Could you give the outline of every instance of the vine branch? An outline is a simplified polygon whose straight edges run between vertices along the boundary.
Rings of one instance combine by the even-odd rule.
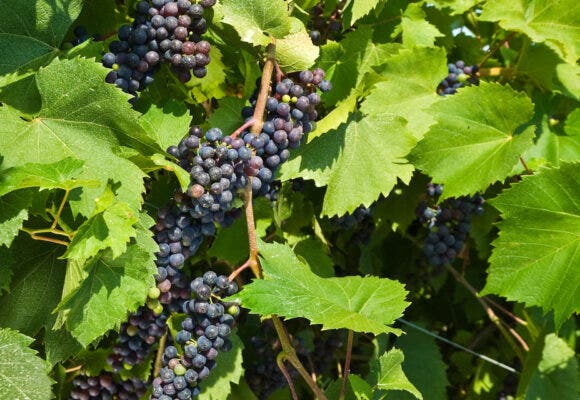
[[[515,31],[507,35],[503,40],[499,42],[491,49],[490,50],[478,64],[479,68],[480,67],[502,46],[514,37],[516,33]]]
[[[276,360],[277,364],[288,383],[292,396],[293,400],[298,400],[298,397],[291,377],[284,364],[285,358],[285,354],[284,352],[280,352],[276,358]]]
[[[157,351],[155,361],[153,375],[155,377],[157,377],[162,367],[163,354],[165,349],[165,345],[167,340],[167,333],[165,333],[161,338],[159,342],[159,347]]]
[[[340,400],[344,400],[346,396],[347,384],[348,378],[350,371],[350,364],[351,360],[353,343],[354,335],[353,331],[349,329],[348,331],[347,344],[346,353],[346,357],[344,365],[343,378],[340,395]]]

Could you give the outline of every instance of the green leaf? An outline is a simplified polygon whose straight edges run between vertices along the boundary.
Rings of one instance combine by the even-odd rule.
[[[348,121],[350,115],[356,108],[358,99],[361,94],[354,88],[347,97],[336,104],[336,107],[321,120],[316,123],[316,129],[308,134],[307,141],[310,142],[315,138],[320,136],[330,131],[338,128],[342,124]]]
[[[350,10],[352,14],[350,21],[350,26],[354,25],[356,21],[360,19],[371,12],[377,5],[381,1],[377,0],[359,0],[357,1],[353,1]]]
[[[66,262],[60,259],[64,248],[50,243],[33,240],[22,234],[13,243],[10,249],[11,261],[2,259],[3,268],[7,267],[16,272],[12,277],[9,294],[0,298],[0,326],[9,327],[31,336],[36,335],[40,328],[46,324],[51,317],[51,313],[60,300],[66,269]]]
[[[92,180],[79,180],[75,178],[81,173],[84,161],[68,157],[57,162],[48,164],[38,164],[28,163],[18,167],[5,169],[0,171],[0,196],[19,189],[37,187],[41,190],[52,189],[57,189],[71,190],[77,187],[88,186],[98,186],[98,181]]]
[[[418,399],[423,399],[422,395],[412,383],[408,379],[403,371],[402,366],[405,357],[402,351],[398,349],[393,349],[388,352],[384,353],[375,363],[371,368],[371,373],[370,378],[373,383],[375,388],[382,391],[387,391],[400,390],[408,392]]]
[[[431,176],[435,182],[445,184],[445,197],[473,194],[479,191],[484,191],[490,184],[508,177],[519,158],[532,144],[535,129],[529,126],[522,134],[515,134],[518,127],[532,118],[533,105],[525,94],[516,92],[508,87],[482,82],[480,86],[468,87],[432,106],[430,111],[438,121],[410,155],[415,166]]]
[[[44,338],[44,345],[46,353],[46,358],[47,362],[54,366],[55,364],[65,360],[82,350],[82,346],[72,336],[66,329],[62,328],[54,330],[47,326]]]
[[[578,388],[580,383],[578,377],[578,363],[576,359],[574,350],[569,347],[565,341],[553,334],[548,334],[545,339],[545,343],[542,355],[542,359],[532,377],[526,393],[525,400],[549,399],[574,400],[578,398]]]
[[[23,226],[23,222],[27,220],[29,216],[28,209],[31,204],[31,198],[34,194],[34,190],[22,190],[10,193],[6,196],[0,197],[0,245],[10,246],[13,240],[18,234],[19,230]]]
[[[390,115],[383,114],[364,117],[354,114],[347,124],[341,125],[337,130],[318,138],[303,146],[284,168],[282,179],[301,177],[305,179],[314,179],[317,185],[328,185],[322,210],[323,215],[341,215],[352,212],[361,204],[368,206],[382,194],[387,195],[396,183],[398,178],[407,183],[412,177],[413,166],[406,161],[405,156],[415,144],[415,140],[405,128],[405,121]],[[364,179],[352,179],[356,176],[364,177]],[[389,142],[388,146],[381,145]]]
[[[12,279],[13,271],[11,267],[13,264],[13,260],[11,254],[5,246],[0,246],[0,260],[2,260],[0,263],[0,297],[4,292],[8,293],[10,290],[10,286]]]
[[[246,103],[246,100],[235,97],[226,97],[218,101],[218,108],[212,113],[208,119],[208,126],[213,127],[218,127],[227,135],[232,133],[241,126],[244,122],[240,112]]]
[[[72,23],[78,16],[82,7],[82,0],[52,0],[20,1],[0,0],[0,60],[0,76],[16,72],[20,75],[15,78],[20,79],[26,77],[26,73],[46,64],[60,52],[58,48]],[[5,83],[5,79],[0,79],[0,86]]]
[[[501,211],[503,221],[498,224],[500,231],[499,236],[493,243],[495,248],[489,260],[490,264],[484,294],[494,293],[504,296],[508,299],[542,307],[546,311],[553,309],[556,325],[560,326],[572,313],[580,311],[580,228],[580,207],[577,202],[580,197],[580,164],[563,164],[560,169],[542,169],[537,175],[524,177],[522,182],[514,185],[491,201],[492,205]]]
[[[232,349],[227,352],[220,352],[216,360],[217,364],[216,368],[212,370],[212,374],[203,382],[203,389],[199,396],[199,400],[219,400],[226,399],[231,391],[231,384],[238,384],[244,372],[242,364],[242,352],[244,348],[243,343],[236,334],[232,334],[229,339],[232,341]]]
[[[312,272],[321,277],[326,278],[333,277],[335,274],[334,267],[334,263],[328,254],[321,241],[312,238],[307,238],[297,243],[294,248],[294,251],[296,255],[304,260],[304,264],[309,265],[312,270]]]
[[[86,346],[109,330],[115,328],[126,319],[127,312],[131,312],[144,303],[149,288],[154,285],[153,275],[156,271],[152,254],[135,245],[131,245],[124,254],[114,259],[110,250],[101,252],[98,257],[93,258],[84,267],[88,274],[79,286],[65,297],[57,308],[66,319],[66,325],[73,335],[82,345]]]
[[[0,328],[0,398],[4,399],[23,400],[49,400],[53,398],[51,388],[53,381],[47,376],[48,368],[47,363],[36,355],[36,351],[29,348],[33,341],[33,339],[13,330]]]
[[[204,101],[223,98],[226,94],[226,89],[225,85],[227,72],[229,68],[224,63],[222,59],[223,56],[219,48],[214,46],[211,50],[211,62],[207,67],[207,75],[201,79],[193,77],[190,81],[186,83],[186,87],[190,89],[194,99],[189,100],[194,104],[198,104]],[[183,135],[188,132],[184,131]]]
[[[426,20],[426,14],[422,9],[420,4],[414,3],[408,4],[408,6],[403,15],[401,22],[402,36],[402,40],[405,47],[422,46],[433,47],[436,39],[436,38],[444,36],[437,28]]]
[[[303,23],[296,18],[292,18],[290,33],[281,39],[276,41],[276,60],[283,71],[290,72],[305,70],[311,67],[319,56],[319,47],[314,45]]]
[[[165,103],[161,107],[155,104],[140,105],[140,109],[143,108],[144,114],[141,121],[144,128],[160,147],[164,150],[173,145],[177,145],[182,138],[188,133],[191,118],[185,105],[174,100],[170,100]]]
[[[348,378],[350,386],[354,394],[354,395],[357,400],[373,400],[373,391],[371,385],[359,376],[351,373]]]
[[[148,153],[159,152],[159,148],[147,135],[138,123],[138,115],[127,102],[128,96],[113,86],[102,84],[107,70],[92,60],[77,59],[73,61],[56,60],[38,73],[36,77],[43,104],[40,114],[33,119],[24,118],[15,110],[6,106],[0,107],[0,135],[9,139],[0,143],[0,151],[4,156],[4,167],[17,167],[29,163],[47,164],[57,162],[67,157],[84,161],[84,169],[77,179],[101,181],[100,188],[84,189],[80,199],[71,201],[73,212],[91,216],[95,205],[93,199],[102,193],[109,179],[121,183],[117,193],[120,201],[124,201],[137,211],[141,207],[144,175],[137,166],[115,154],[115,148],[122,144]]]
[[[580,27],[577,22],[580,14],[580,3],[574,0],[537,0],[533,1],[525,0],[496,0],[487,1],[479,18],[484,21],[499,21],[499,24],[503,29],[526,33],[534,42],[544,42],[555,50],[569,62],[574,64],[580,54]]]
[[[405,118],[408,122],[408,128],[416,138],[420,139],[434,122],[432,115],[426,111],[429,106],[441,99],[436,93],[436,89],[442,78],[447,75],[447,64],[445,52],[442,48],[420,48],[404,49],[390,59],[381,69],[381,76],[386,80],[376,84],[372,92],[362,104],[361,111],[366,114],[371,115],[387,113]]]
[[[289,247],[279,244],[268,244],[260,242],[260,252],[264,274],[264,279],[255,280],[234,297],[242,299],[242,305],[255,313],[263,315],[276,314],[290,319],[301,317],[309,319],[313,324],[321,324],[323,329],[351,329],[358,332],[383,333],[400,333],[398,329],[387,326],[400,316],[408,304],[405,300],[406,292],[400,283],[386,279],[354,276],[335,278],[322,278],[314,274],[309,267],[298,260]]]
[[[241,40],[256,45],[266,45],[270,43],[270,39],[267,35],[280,39],[290,33],[291,22],[288,16],[286,3],[280,0],[223,0],[221,3],[224,16],[223,22],[233,26],[240,36]]]
[[[431,2],[435,4],[435,5],[441,8],[450,8],[452,11],[451,15],[463,14],[463,13],[476,5],[482,1],[479,0],[436,0]]]
[[[364,78],[367,73],[374,73],[373,67],[385,64],[401,45],[391,43],[383,44],[375,44],[372,39],[373,31],[370,27],[362,25],[354,31],[347,34],[341,43],[329,42],[321,48],[321,55],[317,64],[326,71],[326,76],[333,84],[333,89],[329,92],[323,94],[323,101],[326,106],[331,106],[344,99],[355,88],[361,88],[368,83]],[[445,66],[443,77],[448,72]],[[408,69],[407,74],[414,69]],[[433,60],[430,65],[432,69]]]
[[[190,183],[191,183],[191,178],[188,172],[181,167],[177,164],[166,159],[164,155],[159,154],[155,154],[150,157],[151,161],[157,166],[159,166],[166,170],[174,173],[179,182],[181,190],[184,192],[186,192]]]
[[[441,353],[433,338],[414,330],[410,330],[396,340],[395,346],[404,353],[405,358],[402,364],[403,371],[409,380],[422,394],[425,400],[447,400],[447,392],[446,387],[449,385],[446,374],[447,365],[443,362]],[[387,400],[405,400],[415,398],[408,393],[399,391],[391,393],[387,396]]]
[[[562,91],[563,93],[572,97],[576,99],[580,99],[580,66],[576,65],[566,64],[559,64],[556,68],[557,77],[564,89]]]
[[[96,199],[97,207],[94,215],[80,226],[63,257],[78,260],[76,261],[84,262],[98,254],[102,250],[111,249],[113,259],[117,258],[126,251],[129,240],[136,235],[136,231],[133,225],[138,221],[138,217],[126,203],[115,201],[114,194],[108,187],[104,194]]]

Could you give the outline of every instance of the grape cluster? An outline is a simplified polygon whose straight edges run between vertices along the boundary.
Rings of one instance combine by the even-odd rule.
[[[207,72],[206,66],[210,63],[209,53],[211,45],[206,41],[201,39],[201,35],[207,31],[207,22],[203,16],[205,9],[214,5],[216,0],[201,0],[198,4],[187,0],[151,0],[151,4],[143,0],[136,5],[136,16],[132,25],[122,25],[118,31],[118,39],[110,43],[109,52],[104,54],[102,60],[103,66],[114,69],[106,76],[107,83],[113,83],[124,91],[134,95],[152,82],[154,73],[162,62],[168,62],[179,79],[183,82],[189,81],[193,75],[199,78],[204,77]]]
[[[437,93],[443,96],[446,95],[455,94],[459,88],[469,85],[479,85],[479,80],[477,73],[479,69],[477,65],[466,66],[464,61],[460,60],[456,62],[448,64],[448,76],[440,82],[437,88]]]
[[[75,37],[72,41],[63,43],[63,49],[67,50],[77,46],[83,43],[91,38],[87,30],[84,26],[80,25],[73,30],[74,37]],[[101,35],[96,34],[91,37],[95,40],[99,40]]]
[[[103,373],[97,377],[92,377],[82,374],[76,376],[71,383],[73,387],[70,393],[69,400],[109,400],[113,399],[130,400],[139,400],[144,396],[147,390],[146,382],[133,378],[124,381],[109,373]]]
[[[430,202],[422,202],[416,210],[417,216],[420,222],[426,225],[429,231],[423,247],[423,251],[432,266],[440,266],[452,263],[465,244],[471,227],[471,218],[473,214],[479,215],[483,213],[484,198],[478,195],[471,197],[465,196],[447,199],[439,205],[435,205],[435,200],[443,193],[443,186],[430,183],[427,189],[427,193],[430,198]]]
[[[253,177],[252,186],[255,194],[275,197],[271,192],[271,186],[279,166],[289,158],[291,149],[298,148],[307,134],[314,129],[314,122],[318,117],[317,107],[322,101],[317,89],[324,93],[332,89],[332,85],[328,80],[324,80],[326,74],[322,69],[318,68],[312,71],[303,71],[298,74],[295,80],[287,78],[273,85],[273,90],[266,102],[266,119],[263,124],[261,133],[257,134],[246,131],[241,134],[242,140],[251,147],[259,158],[245,170],[246,174]],[[253,115],[256,102],[256,95],[260,89],[259,85],[250,101],[251,106],[242,109],[242,117],[249,118]]]
[[[375,229],[375,224],[372,215],[372,209],[361,205],[351,213],[348,213],[342,216],[335,216],[330,219],[330,222],[332,226],[339,229],[348,230],[352,232],[352,240],[354,244],[368,244]]]
[[[138,310],[130,315],[128,321],[122,324],[120,328],[119,340],[113,349],[113,353],[109,356],[107,360],[113,371],[118,372],[123,369],[129,369],[141,363],[152,353],[154,344],[166,333],[167,327],[166,325],[167,315],[160,313],[155,313],[147,307],[141,305]]]
[[[313,7],[312,7],[309,13],[310,17],[308,26],[310,30],[310,38],[315,45],[319,45],[325,43],[327,39],[336,40],[338,39],[342,31],[341,10],[339,9],[328,19],[324,14],[324,2],[320,2]]]
[[[212,271],[207,271],[200,277],[194,279],[190,284],[193,299],[183,302],[182,311],[187,317],[181,323],[182,329],[176,334],[174,341],[181,347],[171,346],[166,347],[163,354],[163,366],[158,377],[153,380],[153,393],[151,399],[167,400],[174,399],[187,400],[199,394],[198,384],[209,376],[210,372],[216,365],[216,358],[220,351],[228,351],[231,347],[231,343],[228,338],[235,323],[235,319],[239,313],[239,306],[234,303],[224,303],[220,298],[235,294],[239,288],[234,282],[230,282],[226,276],[218,275]]]

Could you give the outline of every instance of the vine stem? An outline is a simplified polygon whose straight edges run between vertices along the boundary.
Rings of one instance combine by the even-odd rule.
[[[65,193],[57,211],[56,215],[54,216],[54,220],[51,226],[51,230],[57,229],[56,228],[59,222],[61,215],[62,212],[68,199],[70,192],[70,190],[65,190]]]
[[[463,285],[476,299],[484,309],[489,318],[507,340],[514,351],[522,361],[524,359],[524,355],[514,341],[512,336],[517,340],[526,352],[529,351],[529,346],[514,329],[506,330],[502,323],[503,321],[497,316],[493,310],[485,300],[479,296],[479,294],[476,289],[471,286],[460,273],[451,266],[447,264],[446,269],[453,275],[457,282]]]
[[[507,35],[503,40],[498,43],[491,49],[490,50],[479,63],[478,66],[481,67],[498,49],[503,45],[511,40],[516,33],[515,31]]]
[[[347,344],[343,375],[343,380],[339,399],[344,400],[346,396],[347,384],[348,378],[350,371],[350,365],[352,353],[354,334],[352,330],[348,330]]]
[[[288,383],[292,396],[293,400],[298,400],[298,397],[291,377],[284,364],[285,358],[285,354],[284,352],[280,352],[276,358],[276,360],[277,364]]]
[[[254,122],[251,129],[252,133],[256,134],[261,132],[262,128],[267,98],[270,92],[270,85],[276,62],[275,57],[276,52],[275,41],[267,46],[266,51],[266,58],[262,73],[260,91],[258,95],[253,116]],[[327,400],[325,395],[308,373],[297,356],[282,322],[277,315],[272,315],[273,323],[282,346],[283,356],[299,373],[303,378],[319,400]],[[256,278],[263,278],[262,271],[259,263],[257,237],[252,202],[253,196],[250,176],[245,191],[245,203],[244,207],[248,234],[249,250],[249,257],[247,263],[252,270]]]
[[[280,340],[285,359],[290,362],[303,378],[308,385],[319,400],[328,400],[324,393],[312,379],[304,367],[296,354],[295,350],[292,345],[290,339],[280,318],[276,315],[272,315],[272,320],[276,331]]]
[[[82,369],[83,366],[81,365],[77,365],[79,366],[72,367],[65,370],[65,374],[69,374],[70,373],[75,372]]]
[[[165,349],[165,345],[167,340],[167,333],[165,333],[161,338],[159,343],[159,347],[156,354],[155,362],[154,367],[153,376],[156,377],[158,376],[161,369],[162,365],[163,354]]]
[[[521,155],[519,158],[520,162],[524,168],[526,172],[528,175],[532,175],[533,173],[528,167],[525,161]]]

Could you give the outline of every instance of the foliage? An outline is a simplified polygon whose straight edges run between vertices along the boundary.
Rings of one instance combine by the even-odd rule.
[[[127,23],[137,27],[146,13],[134,11],[161,1],[0,0],[0,395],[0,399],[69,399],[74,378],[106,373],[121,382],[142,380],[151,387],[169,343],[183,352],[182,328],[192,296],[189,281],[211,269],[234,278],[242,290],[224,300],[230,309],[223,311],[236,332],[220,352],[210,376],[199,385],[200,399],[302,398],[357,399],[577,399],[578,395],[580,284],[580,47],[580,3],[573,0],[479,1],[313,0],[179,0],[181,9],[202,4],[207,31],[197,16],[202,38],[211,44],[206,76],[185,79],[165,64],[147,71],[156,79],[134,98],[104,80],[112,72],[100,61]],[[263,191],[240,188],[210,219],[198,216],[195,237],[181,236],[195,212],[193,158],[196,133],[207,144],[212,134],[238,135],[260,156],[248,130],[262,131],[262,119],[240,129],[249,116],[262,117],[268,94],[293,109],[291,121],[308,135],[291,146],[289,156]],[[120,345],[136,338],[150,341],[140,364],[110,361]],[[286,98],[276,87],[285,77],[303,85]],[[280,383],[254,393],[256,364],[264,381]],[[428,252],[444,253],[451,264],[430,266]],[[468,210],[464,199],[477,195],[486,199],[485,206]],[[256,181],[247,165],[229,175]],[[304,87],[309,103],[300,110],[298,104]],[[304,79],[303,70],[314,71],[315,78]],[[207,333],[190,328],[197,340]],[[277,336],[265,339],[266,325]],[[89,33],[79,40],[83,26]]]

